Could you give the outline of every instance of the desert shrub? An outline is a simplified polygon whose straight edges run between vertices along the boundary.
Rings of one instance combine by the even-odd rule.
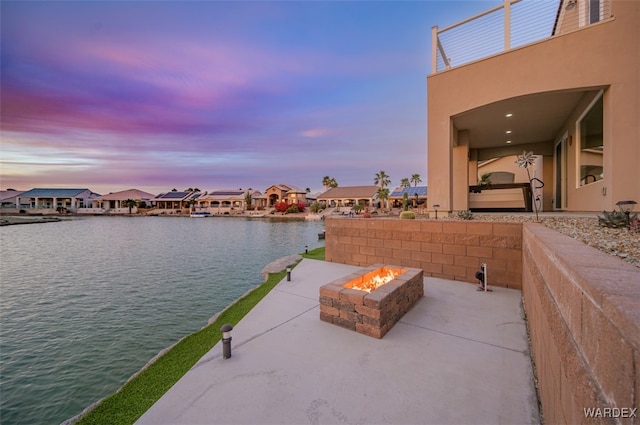
[[[416,217],[414,212],[412,211],[403,211],[402,213],[401,211],[399,218],[402,219],[415,219]]]
[[[471,220],[474,218],[473,213],[469,210],[465,211],[459,211],[457,214],[458,218],[465,220]]]
[[[312,203],[309,208],[312,213],[317,213],[321,211],[322,209],[322,208],[319,202],[316,201]]]

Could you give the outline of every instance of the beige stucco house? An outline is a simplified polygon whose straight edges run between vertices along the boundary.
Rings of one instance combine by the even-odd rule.
[[[279,202],[294,203],[301,203],[306,204],[307,202],[306,196],[307,194],[306,190],[303,190],[298,187],[281,183],[277,185],[273,185],[267,188],[264,193],[269,207],[275,206],[274,205]]]
[[[144,205],[151,206],[151,200],[155,198],[153,194],[136,189],[130,189],[122,191],[114,192],[93,198],[91,207],[78,210],[78,213],[99,214],[127,214],[132,213],[134,214],[138,212],[138,207]],[[126,203],[130,200],[136,201],[136,206],[129,207]]]
[[[249,207],[256,208],[264,208],[264,198],[260,192],[250,189],[245,190],[241,189],[228,189],[226,190],[217,190],[206,193],[199,197],[195,206],[201,211],[207,211],[214,215],[228,215],[244,213]],[[251,205],[247,205],[247,195],[251,193]]]
[[[357,204],[361,204],[367,207],[373,207],[376,202],[376,194],[379,187],[371,185],[365,186],[340,186],[332,188],[316,197],[318,202],[325,207],[332,207],[351,206]]]
[[[10,189],[5,191],[0,191],[0,208],[16,209],[17,197],[25,191],[22,191]]]
[[[20,193],[16,198],[16,208],[31,214],[50,214],[54,212],[70,212],[74,213],[78,210],[91,205],[92,199],[99,195],[88,189],[58,188],[35,188],[28,191]]]
[[[188,213],[192,207],[203,194],[199,192],[185,191],[179,191],[173,190],[166,193],[161,193],[151,200],[155,204],[156,208],[153,212],[153,214],[159,213],[163,214],[184,213]]]
[[[623,200],[640,200],[640,2],[619,0],[560,0],[551,15],[543,19],[547,26],[546,35],[516,46],[511,36],[519,31],[518,24],[528,30],[543,18],[534,9],[548,2],[506,0],[503,4],[485,13],[442,29],[432,28],[432,74],[427,77],[428,166],[429,210],[436,203],[445,211],[467,210],[473,202],[470,186],[477,185],[480,174],[479,164],[527,152],[536,154],[537,177],[544,182],[539,201],[544,211],[599,211],[616,209],[616,202]],[[496,32],[504,35],[499,49],[465,61],[458,59],[464,51],[480,50],[464,39],[466,33],[478,41]],[[493,171],[512,172],[521,179],[511,159]],[[499,18],[472,26],[493,14],[498,14]]]

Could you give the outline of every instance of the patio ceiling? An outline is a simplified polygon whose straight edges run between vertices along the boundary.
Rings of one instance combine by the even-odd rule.
[[[469,134],[469,146],[472,149],[505,148],[528,144],[544,142],[553,142],[560,130],[585,94],[591,90],[573,90],[533,94],[504,100],[465,112],[453,117],[454,124],[458,130],[467,130]],[[512,114],[511,118],[506,116]]]

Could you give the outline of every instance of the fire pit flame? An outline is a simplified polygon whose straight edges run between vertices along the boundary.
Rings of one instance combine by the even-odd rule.
[[[361,282],[356,281],[351,283],[350,288],[368,292],[368,293],[389,282],[399,275],[402,274],[402,270],[396,270],[389,268],[383,268],[378,274],[374,275],[367,279],[363,278]],[[387,273],[383,274],[385,270]]]

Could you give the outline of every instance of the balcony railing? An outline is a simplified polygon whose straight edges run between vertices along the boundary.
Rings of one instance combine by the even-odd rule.
[[[554,36],[561,33],[577,29],[610,17],[611,13],[610,0],[504,0],[503,4],[441,29],[436,26],[432,27],[432,72],[435,73]]]

